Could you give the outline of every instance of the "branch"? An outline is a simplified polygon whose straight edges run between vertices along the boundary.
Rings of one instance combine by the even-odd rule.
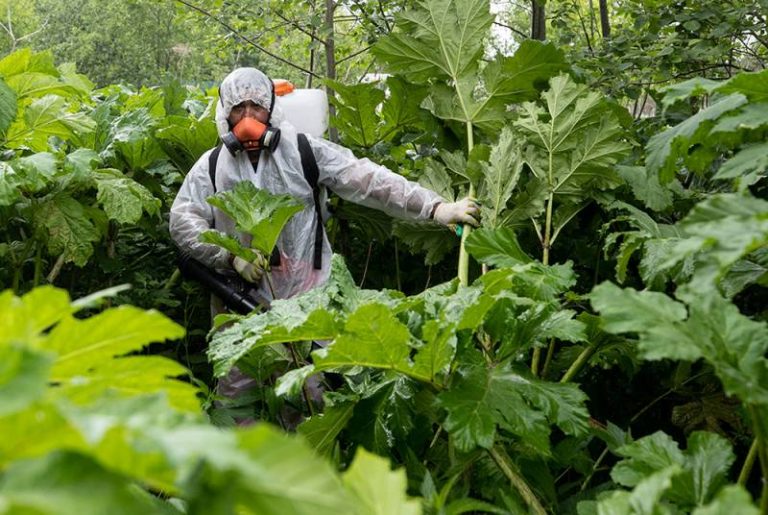
[[[312,39],[322,44],[325,44],[325,41],[317,37],[311,32],[300,26],[298,22],[291,20],[284,16],[280,13],[276,11],[273,12],[282,19],[288,24],[291,25],[298,30]]]
[[[760,37],[754,30],[749,30],[748,33],[752,36],[765,47],[768,48],[768,41],[764,38]]]
[[[392,32],[392,28],[390,25],[383,8],[382,1],[378,0],[378,5],[380,13],[385,24],[388,32]]]
[[[369,45],[369,46],[351,54],[338,59],[336,63],[339,64],[345,61],[353,58],[371,49],[373,45]]]
[[[506,28],[525,39],[529,39],[529,36],[521,31],[511,26],[495,21],[494,20],[493,24],[501,27]]]
[[[298,65],[275,54],[243,35],[228,24],[211,13],[184,0],[175,0],[178,2],[208,17],[217,22],[243,41],[249,44],[260,51],[277,60],[285,64],[301,71],[314,77],[320,78],[320,76],[310,70]]]

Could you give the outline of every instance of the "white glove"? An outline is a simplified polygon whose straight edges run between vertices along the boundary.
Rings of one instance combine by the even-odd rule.
[[[469,196],[456,202],[439,204],[434,212],[433,219],[437,222],[443,225],[460,224],[468,224],[478,228],[479,222],[480,208],[476,201]]]
[[[256,283],[260,281],[268,264],[265,258],[260,253],[252,263],[239,257],[235,256],[233,260],[232,265],[242,278],[251,283]]]

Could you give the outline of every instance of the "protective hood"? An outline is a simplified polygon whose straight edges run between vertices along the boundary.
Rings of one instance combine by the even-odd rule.
[[[242,102],[249,100],[268,110],[272,109],[270,119],[270,125],[278,127],[282,124],[283,118],[282,113],[279,108],[272,106],[272,81],[260,70],[253,68],[238,68],[225,77],[219,89],[220,98],[216,105],[215,120],[219,137],[225,136],[231,129],[228,123],[228,118],[233,107]]]

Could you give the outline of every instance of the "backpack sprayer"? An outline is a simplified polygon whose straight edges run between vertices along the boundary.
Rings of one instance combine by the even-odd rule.
[[[269,300],[256,294],[254,287],[237,276],[231,276],[215,272],[187,254],[180,254],[177,264],[182,276],[196,281],[221,299],[227,308],[240,314],[247,314],[257,309],[269,309],[270,304]],[[325,91],[317,89],[296,89],[290,82],[282,80],[274,80],[275,104],[282,110],[285,120],[295,127],[299,133],[309,134],[316,137],[322,137],[328,128],[328,100]],[[208,160],[212,181],[215,173],[216,159]],[[273,145],[264,145],[264,148],[274,151],[279,141],[279,129]],[[216,158],[219,150],[214,150]],[[264,132],[267,137],[271,137],[269,133]],[[313,190],[318,189],[315,183]]]

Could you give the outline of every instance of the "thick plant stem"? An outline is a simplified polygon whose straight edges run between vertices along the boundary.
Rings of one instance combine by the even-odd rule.
[[[579,355],[571,365],[561,379],[560,382],[565,383],[571,381],[589,360],[594,353],[597,347],[595,343],[590,343]]]
[[[61,254],[55,263],[53,267],[49,273],[47,277],[47,283],[53,284],[56,279],[61,271],[62,267],[63,267],[65,258],[64,254]]]
[[[461,237],[460,249],[458,267],[458,277],[460,285],[467,286],[469,278],[468,274],[469,264],[469,256],[465,248],[465,242],[471,231],[471,226],[467,225],[464,225]],[[471,122],[467,122],[466,125],[467,132],[468,156],[472,152],[474,144],[473,135],[473,127]],[[475,194],[474,185],[470,183],[468,195],[473,198]]]
[[[748,479],[752,471],[757,454],[758,450],[758,441],[755,437],[740,472],[737,482],[740,486],[745,486]]]
[[[554,201],[554,193],[552,190],[547,201],[545,230],[542,242],[543,251],[542,258],[542,262],[545,266],[549,264],[552,229],[553,203]],[[533,352],[533,356],[531,364],[531,371],[534,376],[538,376],[539,367],[539,363],[541,359],[541,348],[535,348]],[[551,155],[550,157],[550,177],[552,168]],[[554,340],[549,343],[551,348],[554,344]],[[551,349],[547,352],[552,353],[554,349]]]
[[[525,480],[515,469],[515,467],[498,448],[495,446],[487,451],[491,457],[500,469],[507,477],[514,488],[516,489],[533,513],[540,515],[546,515],[546,511]]]
[[[761,466],[762,478],[762,491],[759,504],[761,513],[768,513],[768,443],[767,439],[768,435],[764,426],[763,414],[758,406],[750,405],[749,410],[752,421],[757,447],[757,454]]]

